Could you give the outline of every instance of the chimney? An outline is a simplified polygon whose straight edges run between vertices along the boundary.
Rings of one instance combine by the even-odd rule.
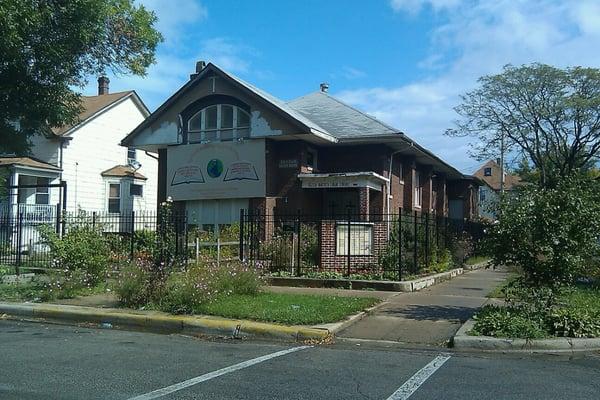
[[[324,93],[327,93],[329,89],[329,84],[325,82],[324,82],[320,84],[320,91]]]
[[[102,95],[109,94],[109,82],[110,82],[109,78],[105,77],[106,76],[102,76],[98,78],[98,95]]]
[[[206,62],[201,60],[196,62],[196,68],[195,73],[191,74],[190,75],[190,80],[195,78],[206,66]]]

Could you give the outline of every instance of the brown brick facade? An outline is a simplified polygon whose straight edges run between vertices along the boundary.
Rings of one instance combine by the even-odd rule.
[[[349,258],[345,255],[337,255],[337,239],[336,226],[343,225],[348,221],[323,220],[320,225],[321,250],[320,257],[320,267],[324,269],[335,269],[344,272]],[[369,223],[372,227],[372,251],[371,255],[351,255],[351,267],[364,266],[364,267],[375,266],[378,262],[378,256],[384,248],[387,240],[388,222],[381,221]]]

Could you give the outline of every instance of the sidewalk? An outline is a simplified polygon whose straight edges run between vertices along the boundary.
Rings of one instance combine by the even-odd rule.
[[[493,289],[504,281],[508,274],[503,270],[482,269],[471,272],[418,292],[402,294],[388,299],[388,303],[380,307],[372,314],[346,329],[338,333],[338,337],[360,339],[392,341],[402,343],[434,345],[445,345],[465,321],[471,317],[479,307],[485,304],[489,300],[485,296]]]

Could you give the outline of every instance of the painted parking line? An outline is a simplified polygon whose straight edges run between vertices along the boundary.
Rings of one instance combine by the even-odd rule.
[[[439,355],[417,372],[390,396],[386,400],[406,400],[430,377],[450,358],[450,356],[444,355]]]
[[[220,376],[246,368],[269,360],[275,358],[312,347],[313,346],[299,346],[269,354],[242,362],[184,381],[134,397],[128,400],[146,400],[155,399],[197,384],[216,378]]]

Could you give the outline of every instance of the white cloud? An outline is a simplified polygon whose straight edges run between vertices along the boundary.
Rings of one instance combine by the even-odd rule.
[[[349,66],[344,66],[342,69],[342,74],[346,79],[351,80],[361,78],[365,76],[367,74],[363,71]]]
[[[365,88],[339,93],[342,99],[397,127],[419,142],[466,172],[477,163],[466,156],[468,140],[444,137],[443,133],[457,116],[452,109],[460,102],[459,96],[475,86],[478,76],[500,72],[503,65],[510,64],[517,65],[534,62],[542,62],[562,67],[575,65],[596,66],[600,65],[600,52],[595,51],[600,37],[600,3],[596,0],[567,2],[550,0],[508,0],[494,1],[480,0],[467,3],[454,1],[442,1],[435,4],[431,1],[392,1],[392,7],[399,10],[418,3],[417,11],[426,3],[436,10],[445,12],[443,22],[432,31],[429,55],[418,64],[426,78],[397,87]]]
[[[248,72],[250,64],[250,58],[257,56],[258,52],[253,48],[234,41],[230,39],[221,37],[206,39],[201,42],[201,48],[199,54],[200,58],[208,62],[211,62],[220,67],[230,72],[237,73],[243,73]]]
[[[432,8],[435,11],[440,11],[446,9],[450,9],[456,7],[461,4],[463,0],[390,0],[390,4],[394,11],[401,12],[407,12],[413,15],[417,14],[424,8],[428,6]]]

